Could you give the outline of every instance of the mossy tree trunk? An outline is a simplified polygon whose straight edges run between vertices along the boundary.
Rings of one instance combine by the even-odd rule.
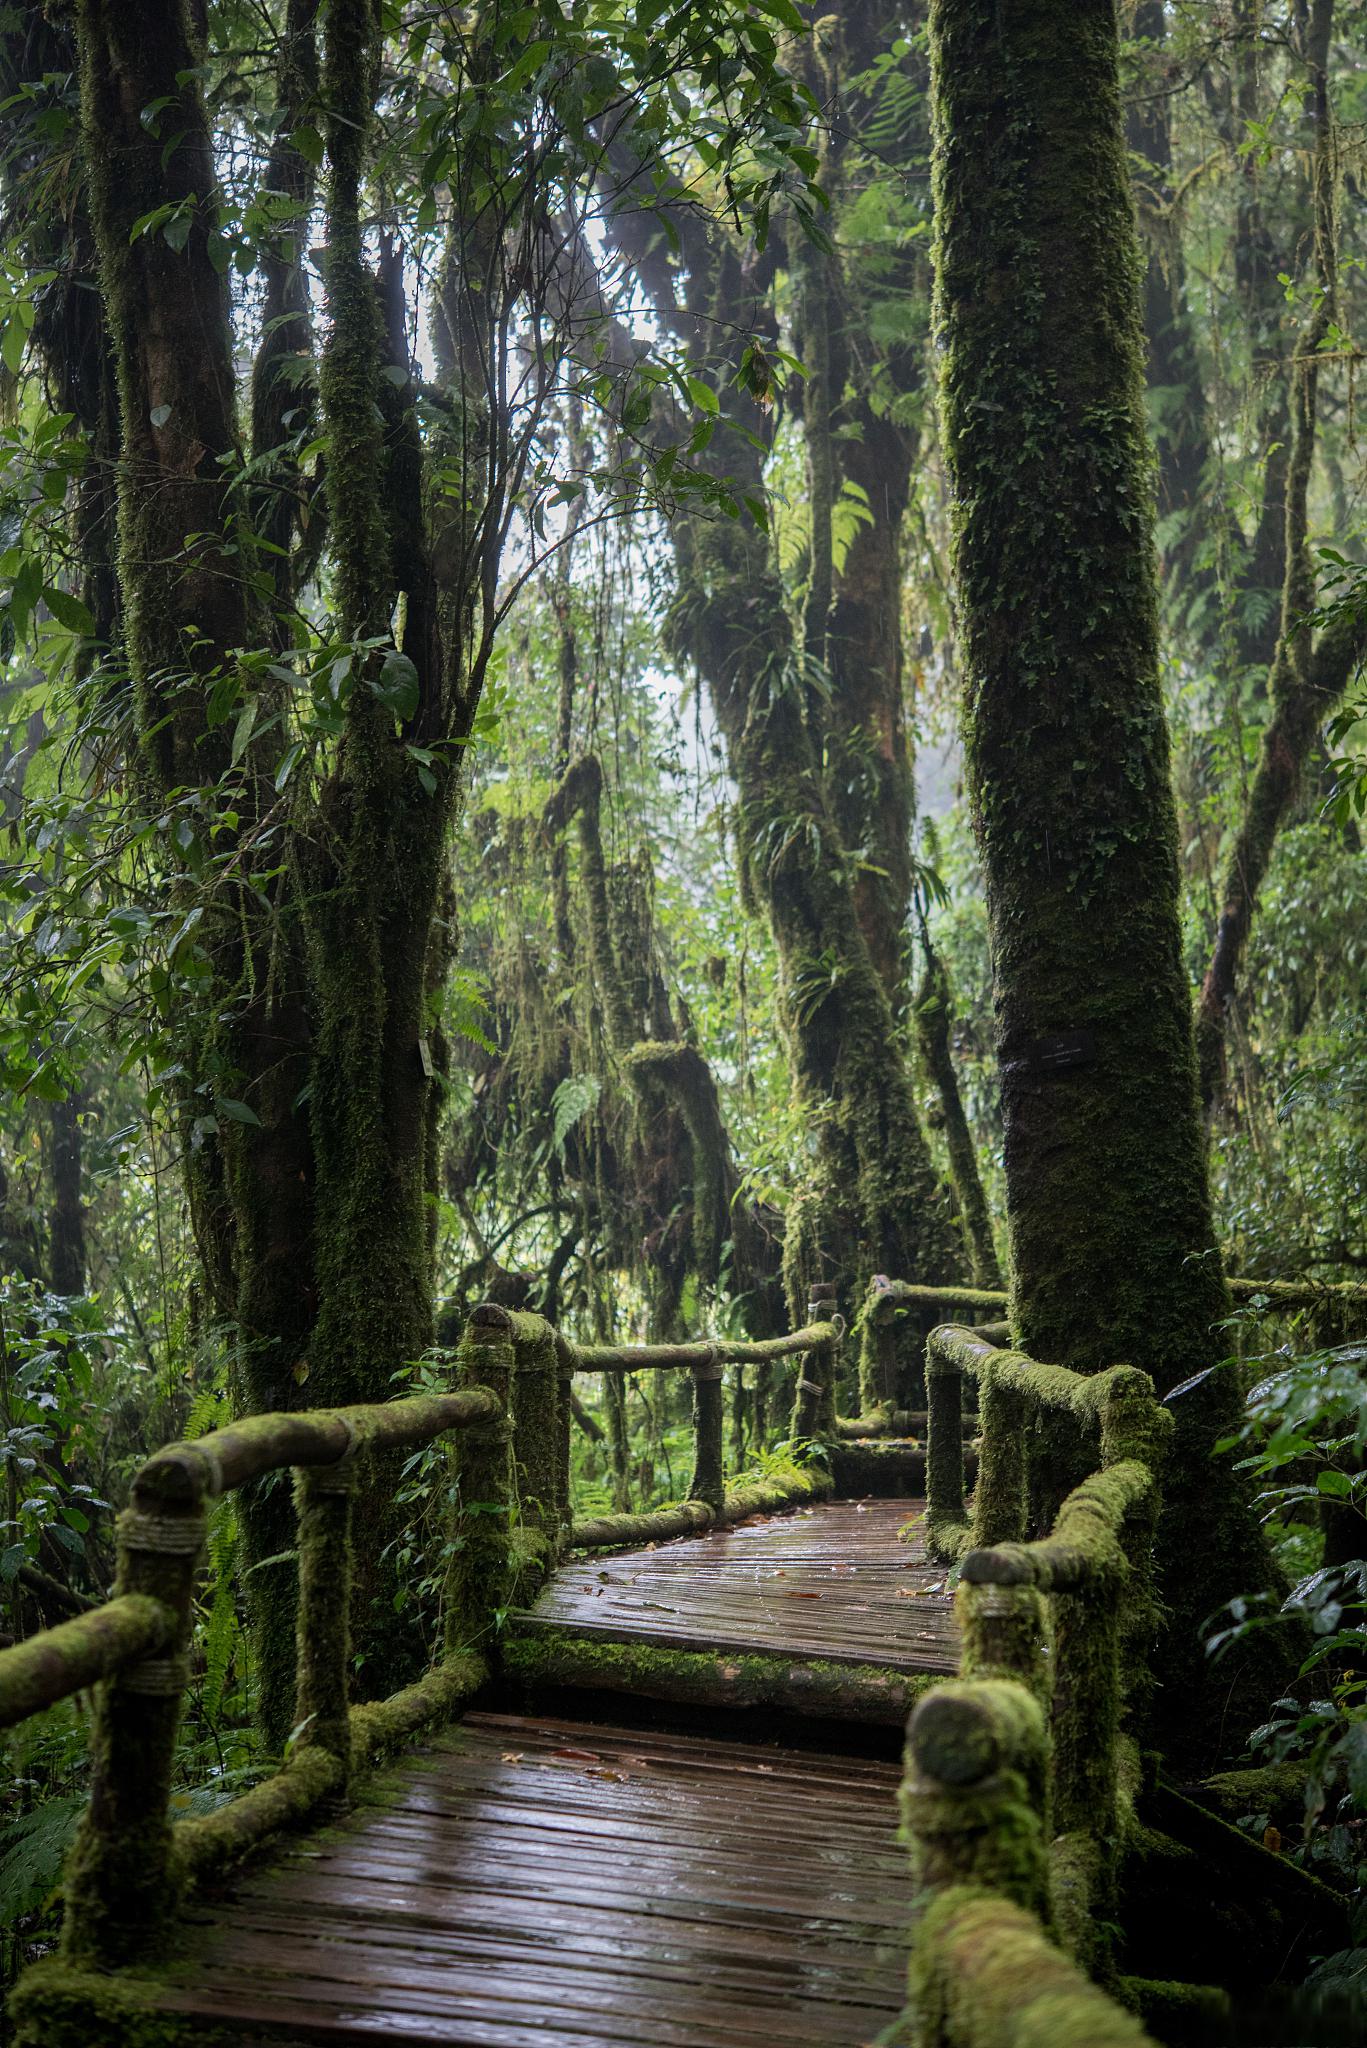
[[[943,418],[953,479],[966,672],[965,732],[993,946],[1016,1342],[1032,1356],[1089,1373],[1123,1360],[1151,1373],[1161,1393],[1222,1357],[1219,1319],[1228,1311],[1205,1180],[1189,996],[1180,955],[1177,838],[1159,674],[1148,452],[1143,422],[1138,257],[1118,97],[1116,14],[1110,0],[1027,0],[1007,11],[986,0],[936,0],[929,15],[935,92],[939,318],[944,342]],[[1209,1682],[1198,1627],[1223,1600],[1267,1585],[1268,1559],[1242,1484],[1212,1448],[1239,1415],[1238,1382],[1217,1370],[1179,1400],[1163,1527],[1164,1594],[1172,1613],[1163,1702],[1175,1738],[1219,1737],[1191,1720]]]
[[[784,1264],[790,1308],[799,1315],[810,1284],[837,1274],[857,1287],[872,1271],[951,1278],[959,1263],[947,1209],[919,1123],[914,1092],[888,995],[856,913],[851,865],[825,799],[819,731],[809,716],[794,631],[766,533],[744,514],[734,521],[675,520],[680,590],[673,614],[674,644],[708,682],[738,793],[737,830],[744,885],[768,915],[779,955],[782,996],[797,1088],[811,1108],[816,1155],[813,1181],[789,1208]],[[747,296],[740,252],[718,248],[701,316],[744,305]],[[730,434],[716,437],[717,464],[752,496],[763,491],[761,460],[752,444]]]
[[[812,1284],[837,1274],[855,1301],[873,1271],[952,1278],[962,1256],[920,1124],[912,1081],[889,994],[856,907],[856,866],[832,814],[825,777],[825,731],[768,532],[743,509],[743,499],[762,500],[770,416],[758,403],[745,413],[750,439],[723,427],[713,437],[707,461],[735,495],[737,518],[675,517],[677,592],[670,623],[674,652],[697,669],[709,691],[737,790],[736,831],[742,887],[750,905],[767,916],[779,956],[783,1012],[797,1091],[809,1110],[814,1170],[786,1216],[784,1267],[790,1311],[799,1316]],[[616,229],[666,322],[681,335],[697,374],[728,387],[737,368],[728,341],[719,355],[717,337],[741,333],[764,355],[773,346],[772,278],[761,258],[679,216],[683,271],[677,272],[651,214],[618,216]]]
[[[395,388],[392,366],[407,362],[392,250],[375,276],[363,247],[362,196],[378,77],[380,14],[369,0],[338,0],[329,10],[318,122],[327,132],[329,342],[320,374],[329,496],[309,523],[328,532],[341,634],[357,642],[341,731],[279,795],[280,742],[254,738],[231,760],[232,721],[214,705],[257,703],[259,728],[286,705],[278,685],[241,661],[240,649],[281,645],[277,612],[316,564],[316,539],[253,579],[254,517],[277,548],[298,536],[300,495],[276,342],[309,343],[296,243],[313,193],[306,167],[282,140],[274,173],[297,210],[267,251],[265,286],[276,320],[256,364],[252,407],[258,489],[232,494],[241,455],[228,292],[215,258],[214,171],[193,10],[181,0],[128,9],[109,0],[83,0],[78,15],[86,173],[121,414],[119,581],[146,783],[158,805],[178,791],[202,791],[204,845],[182,890],[198,908],[210,996],[186,1009],[182,1046],[192,1214],[216,1312],[237,1326],[237,1401],[248,1411],[389,1397],[396,1372],[430,1343],[436,1112],[444,1053],[435,1008],[450,944],[444,851],[482,671],[471,653],[472,593],[489,580],[497,519],[479,549],[468,536],[487,489],[486,383],[477,359],[506,294],[484,227],[473,290],[458,200],[438,295],[438,374],[451,422],[439,454],[466,489],[425,515],[413,385]],[[277,1739],[288,1730],[293,1685],[292,1518],[286,1489],[245,1500],[249,1561],[278,1560],[255,1576],[263,1720]],[[411,1671],[420,1647],[394,1604],[395,1488],[378,1482],[358,1520],[357,1637],[363,1691],[384,1691]],[[312,105],[315,9],[297,0],[289,7],[281,95],[287,128]],[[183,245],[135,224],[168,205],[190,219]],[[257,841],[270,849],[270,879],[258,890],[235,880],[234,850],[258,865]],[[206,834],[221,803],[239,822]]]
[[[811,568],[804,632],[807,649],[826,665],[829,695],[812,703],[824,743],[827,791],[833,823],[852,859],[852,887],[857,920],[896,1017],[904,1019],[911,996],[912,829],[915,795],[906,706],[902,630],[902,530],[920,452],[930,274],[924,227],[929,198],[927,125],[924,116],[924,59],[906,51],[892,76],[918,87],[892,101],[889,80],[874,69],[901,34],[906,10],[888,0],[863,0],[823,19],[815,32],[810,84],[833,110],[822,180],[838,206],[868,184],[882,186],[889,221],[875,246],[820,247],[794,234],[790,253],[795,274],[803,283],[796,316],[796,349],[810,373],[800,389],[812,511]],[[865,160],[854,139],[866,133],[877,141]]]
[[[1283,823],[1296,802],[1305,765],[1319,735],[1367,653],[1367,621],[1354,606],[1344,607],[1316,634],[1310,622],[1316,595],[1315,565],[1310,542],[1309,497],[1316,442],[1321,350],[1337,311],[1336,163],[1329,79],[1333,0],[1316,0],[1309,11],[1305,45],[1313,126],[1314,270],[1317,289],[1291,365],[1291,456],[1285,479],[1284,568],[1279,636],[1268,680],[1269,716],[1237,836],[1223,877],[1220,916],[1196,1015],[1201,1096],[1207,1111],[1226,1107],[1225,1037],[1258,898]]]

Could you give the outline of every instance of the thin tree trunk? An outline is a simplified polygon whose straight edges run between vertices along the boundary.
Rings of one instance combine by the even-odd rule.
[[[1306,40],[1314,127],[1315,273],[1319,289],[1298,345],[1292,371],[1292,443],[1285,490],[1284,574],[1280,633],[1268,683],[1270,709],[1244,814],[1224,878],[1216,938],[1198,1003],[1197,1040],[1202,1101],[1207,1111],[1224,1107],[1228,1090],[1224,1042],[1258,898],[1280,830],[1299,793],[1304,770],[1324,724],[1367,653],[1367,621],[1352,607],[1342,611],[1315,637],[1309,619],[1315,600],[1315,567],[1309,543],[1309,492],[1316,442],[1321,343],[1335,314],[1337,268],[1332,116],[1328,93],[1328,63],[1333,17],[1332,0],[1314,0]]]
[[[914,1015],[917,1039],[922,1061],[939,1097],[949,1158],[949,1169],[969,1258],[973,1285],[996,1289],[1002,1284],[988,1205],[980,1174],[977,1153],[963,1104],[950,1043],[951,993],[944,963],[924,932],[922,938],[924,971],[916,996]]]
[[[49,1214],[48,1283],[56,1294],[74,1296],[85,1293],[86,1277],[85,1211],[82,1192],[83,1133],[80,1121],[85,1099],[81,1091],[73,1091],[69,1096],[50,1105],[52,1203]]]

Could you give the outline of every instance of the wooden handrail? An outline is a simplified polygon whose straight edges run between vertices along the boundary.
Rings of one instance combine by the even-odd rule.
[[[86,1689],[132,1662],[164,1651],[174,1631],[174,1616],[161,1602],[135,1593],[110,1600],[78,1617],[44,1630],[0,1654],[0,1729],[11,1727]]]
[[[771,1339],[751,1340],[721,1338],[671,1345],[579,1346],[566,1339],[558,1339],[575,1372],[629,1373],[650,1369],[693,1369],[711,1364],[735,1364],[756,1363],[822,1349],[837,1340],[843,1329],[842,1320],[817,1321],[795,1332]]]

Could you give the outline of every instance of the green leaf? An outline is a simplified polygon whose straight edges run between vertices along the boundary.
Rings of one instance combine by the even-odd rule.
[[[231,746],[231,762],[234,767],[239,763],[251,738],[257,714],[258,702],[257,698],[251,698],[245,705],[239,715],[235,725]]]
[[[717,395],[707,383],[699,378],[689,375],[686,380],[690,396],[700,411],[710,415],[719,414],[720,406]]]
[[[18,318],[13,318],[6,323],[0,346],[0,356],[11,375],[17,377],[20,373],[27,339],[26,330]]]
[[[77,597],[55,586],[43,586],[43,598],[54,618],[63,626],[74,633],[88,636],[93,634],[95,629],[94,619],[86,606]]]
[[[565,1140],[569,1132],[597,1103],[601,1090],[600,1080],[594,1075],[571,1075],[560,1083],[552,1096],[553,1130],[553,1145],[556,1152],[562,1152]]]
[[[391,710],[399,720],[405,722],[413,717],[418,707],[420,692],[418,671],[410,658],[396,650],[385,655],[379,675],[371,686],[376,697]]]
[[[290,138],[291,144],[300,156],[315,169],[322,165],[324,153],[324,146],[322,137],[315,127],[306,124],[294,130]]]
[[[255,1111],[246,1103],[232,1098],[218,1097],[214,1105],[217,1112],[233,1121],[258,1128],[262,1127],[261,1120]]]

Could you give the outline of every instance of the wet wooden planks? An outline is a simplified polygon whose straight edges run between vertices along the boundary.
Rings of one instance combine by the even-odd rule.
[[[872,2042],[902,2009],[911,1889],[906,1853],[896,1841],[896,1767],[874,1762],[513,1716],[476,1715],[406,1766],[377,1805],[302,1847],[272,1871],[248,1878],[207,1918],[195,1962],[163,1995],[163,2006],[220,2027],[237,2025],[242,2043],[397,2040],[453,2048],[848,2048]]]
[[[661,1648],[749,1652],[851,1664],[876,1664],[910,1672],[953,1672],[957,1667],[957,1642],[944,1569],[931,1564],[920,1537],[904,1543],[897,1532],[924,1511],[923,1500],[839,1501],[641,1549],[598,1556],[561,1566],[528,1615],[516,1617],[519,1632],[554,1630],[593,1639],[655,1644]]]

